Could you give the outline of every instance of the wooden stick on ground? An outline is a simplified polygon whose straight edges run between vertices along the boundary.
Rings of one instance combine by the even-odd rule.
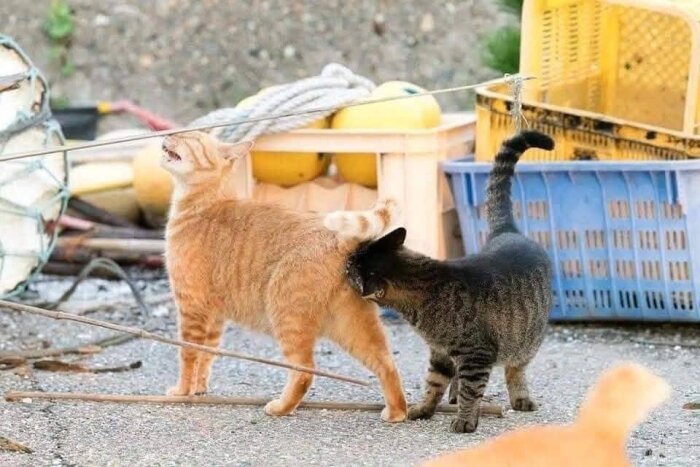
[[[87,350],[100,348],[103,349],[107,347],[122,344],[137,338],[138,337],[130,334],[124,334],[70,347],[53,348],[29,350],[7,351],[0,352],[0,360],[5,359],[33,359],[53,357],[66,355],[85,354]]]
[[[313,374],[363,386],[371,386],[367,381],[357,379],[321,370],[314,369],[297,365],[230,351],[182,341],[158,335],[138,328],[122,326],[99,320],[41,308],[0,300],[0,308],[5,308],[17,312],[24,312],[60,320],[67,320],[104,328],[135,335],[139,337],[181,347],[188,348],[221,356],[230,357]]]
[[[105,224],[114,226],[135,228],[139,226],[124,218],[123,217],[109,212],[77,197],[73,196],[69,201],[68,205],[70,208],[83,216],[87,217],[91,220]]]
[[[127,227],[113,226],[83,219],[63,214],[59,219],[59,223],[62,227],[84,233],[89,237],[96,238],[131,238],[154,239],[164,239],[164,232],[160,230],[145,229],[138,227]]]
[[[231,405],[264,406],[270,400],[265,398],[227,397],[206,395],[200,396],[171,396],[149,395],[124,395],[57,392],[33,392],[11,391],[5,394],[5,399],[9,402],[15,402],[24,399],[37,399],[57,401],[81,401],[127,403],[143,403],[162,404],[183,403],[203,405]],[[384,404],[374,403],[303,401],[299,404],[299,408],[337,410],[350,410],[379,412],[384,408]],[[503,418],[503,412],[500,406],[488,403],[482,403],[480,409],[481,414]],[[436,411],[442,413],[457,413],[457,405],[439,405]]]
[[[81,247],[85,249],[98,250],[105,250],[113,252],[135,253],[146,254],[157,254],[165,252],[165,240],[159,239],[110,238],[83,238],[81,239],[69,237],[60,237],[57,242],[59,248]]]
[[[28,454],[33,452],[31,449],[15,441],[9,439],[3,436],[0,436],[0,451],[5,451],[23,453]]]

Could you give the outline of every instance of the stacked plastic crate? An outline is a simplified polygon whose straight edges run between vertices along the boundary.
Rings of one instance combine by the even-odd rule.
[[[513,186],[516,215],[522,231],[544,245],[550,253],[555,267],[555,307],[551,317],[561,320],[615,319],[619,320],[700,321],[700,161],[682,160],[700,158],[700,0],[525,0],[523,15],[521,73],[538,77],[525,85],[522,111],[529,126],[552,135],[558,145],[554,152],[531,150],[523,160],[539,162],[519,165]],[[506,89],[497,87],[480,91],[477,98],[476,163],[455,162],[444,165],[452,183],[466,250],[474,253],[485,240],[484,193],[490,165],[479,161],[490,161],[504,138],[512,134],[511,100]]]

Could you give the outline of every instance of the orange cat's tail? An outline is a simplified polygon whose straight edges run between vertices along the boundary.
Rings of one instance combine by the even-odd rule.
[[[624,363],[607,370],[600,378],[597,384],[590,390],[586,399],[579,412],[579,416],[574,425],[577,428],[603,436],[611,440],[624,441],[635,426],[644,420],[650,411],[659,405],[669,397],[671,389],[665,381],[641,365],[630,363]]]
[[[328,229],[337,232],[340,238],[361,241],[371,240],[380,236],[391,226],[397,221],[400,213],[398,203],[391,198],[379,199],[372,209],[364,211],[338,211],[329,213],[324,217],[323,222],[324,226]]]

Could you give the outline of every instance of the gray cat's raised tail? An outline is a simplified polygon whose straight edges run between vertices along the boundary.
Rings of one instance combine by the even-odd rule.
[[[548,150],[554,149],[554,141],[548,136],[537,131],[524,131],[505,141],[496,156],[494,166],[491,172],[487,192],[486,206],[487,210],[487,218],[491,237],[507,232],[518,232],[514,219],[511,198],[511,179],[514,173],[515,165],[523,152],[532,147]]]

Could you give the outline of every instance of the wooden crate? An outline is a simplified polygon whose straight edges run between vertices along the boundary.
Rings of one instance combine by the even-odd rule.
[[[462,256],[463,251],[455,208],[449,187],[440,169],[440,162],[463,157],[473,152],[476,115],[470,113],[443,114],[443,123],[437,128],[421,130],[346,130],[306,129],[262,137],[256,141],[255,149],[261,151],[338,153],[377,153],[378,188],[371,189],[348,183],[344,183],[325,177],[289,188],[285,188],[258,183],[253,178],[251,161],[247,158],[237,180],[237,190],[242,196],[281,204],[291,208],[323,212],[348,209],[368,209],[378,197],[393,197],[399,202],[402,212],[401,224],[407,228],[407,247],[439,259]]]

